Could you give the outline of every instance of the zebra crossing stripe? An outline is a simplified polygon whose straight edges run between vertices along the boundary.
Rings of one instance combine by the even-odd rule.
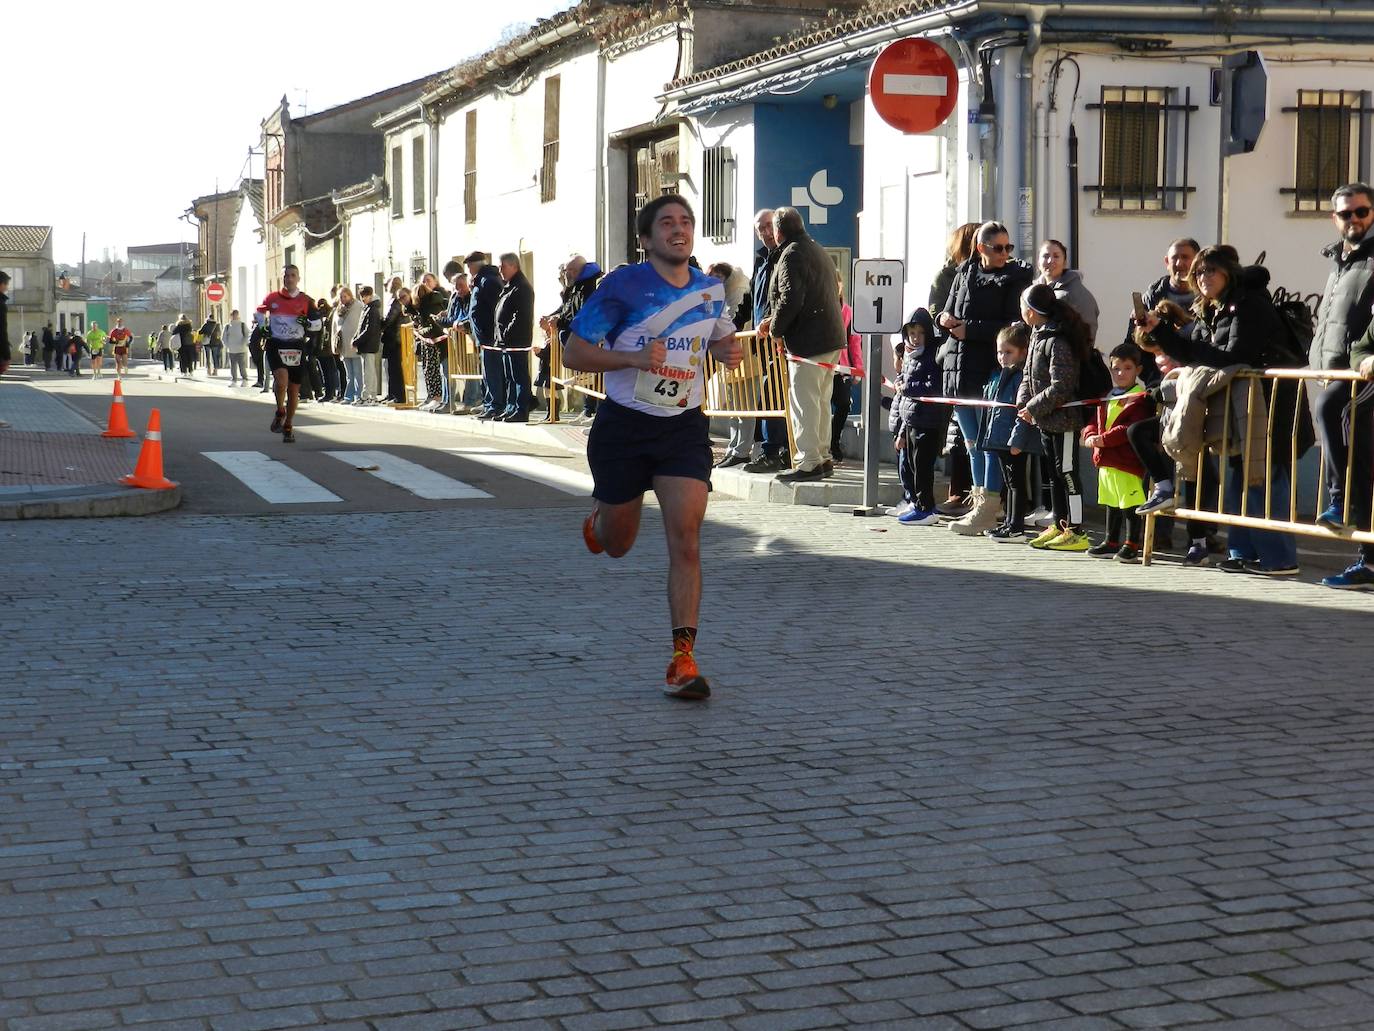
[[[421,465],[382,451],[329,451],[325,453],[357,468],[365,468],[371,475],[408,491],[420,498],[430,500],[491,499],[493,495]]]
[[[574,496],[585,497],[590,495],[594,485],[591,475],[533,456],[500,452],[493,448],[472,447],[468,448],[446,448],[445,450],[466,460],[482,464],[514,476],[529,480]]]
[[[201,453],[207,458],[222,467],[265,501],[272,504],[340,503],[343,499],[281,462],[269,458],[265,453],[254,451],[218,451]]]

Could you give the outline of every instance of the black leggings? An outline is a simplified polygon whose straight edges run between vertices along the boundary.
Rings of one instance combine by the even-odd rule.
[[[1076,433],[1052,433],[1041,430],[1045,454],[1045,466],[1050,478],[1053,514],[1057,525],[1066,524],[1069,528],[1081,532],[1083,517],[1083,507],[1079,476],[1079,452]]]
[[[1139,549],[1142,543],[1142,517],[1137,514],[1134,507],[1125,509],[1107,507],[1106,512],[1106,542],[1117,546],[1126,542]],[[1127,532],[1123,539],[1123,530]]]
[[[832,391],[832,412],[830,450],[833,456],[838,457],[841,451],[842,434],[852,408],[852,399],[851,380],[847,375],[835,374]]]
[[[1031,497],[1027,476],[1029,455],[1022,453],[1013,455],[1008,451],[993,451],[999,461],[1007,491],[1006,519],[1003,524],[1016,533],[1024,530],[1024,523]]]

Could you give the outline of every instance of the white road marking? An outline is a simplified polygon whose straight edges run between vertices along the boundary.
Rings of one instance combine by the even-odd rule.
[[[883,75],[882,92],[887,95],[918,96],[946,96],[948,92],[948,81],[945,76],[895,74],[888,73]]]
[[[357,468],[372,467],[371,475],[406,490],[423,499],[438,500],[491,499],[493,495],[414,462],[380,451],[327,451],[326,453]]]
[[[220,451],[201,454],[222,467],[265,501],[274,504],[296,504],[342,502],[343,499],[281,462],[272,459],[262,452],[252,451]]]
[[[445,450],[469,460],[495,468],[515,476],[533,481],[574,496],[585,497],[591,494],[594,482],[590,475],[534,456],[502,453],[492,448],[449,448]]]

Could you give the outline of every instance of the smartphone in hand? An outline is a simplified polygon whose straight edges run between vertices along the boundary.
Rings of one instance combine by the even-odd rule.
[[[1144,304],[1142,293],[1137,292],[1133,292],[1131,296],[1135,320],[1141,323],[1145,318],[1147,314],[1147,310]]]

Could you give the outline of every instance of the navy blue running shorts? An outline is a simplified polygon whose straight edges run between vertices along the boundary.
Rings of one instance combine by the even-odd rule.
[[[614,505],[630,502],[652,489],[655,476],[675,476],[701,480],[709,485],[713,459],[709,435],[709,421],[699,408],[664,417],[650,415],[615,403],[607,399],[599,404],[588,440],[587,457],[594,481],[593,497],[604,503]]]

